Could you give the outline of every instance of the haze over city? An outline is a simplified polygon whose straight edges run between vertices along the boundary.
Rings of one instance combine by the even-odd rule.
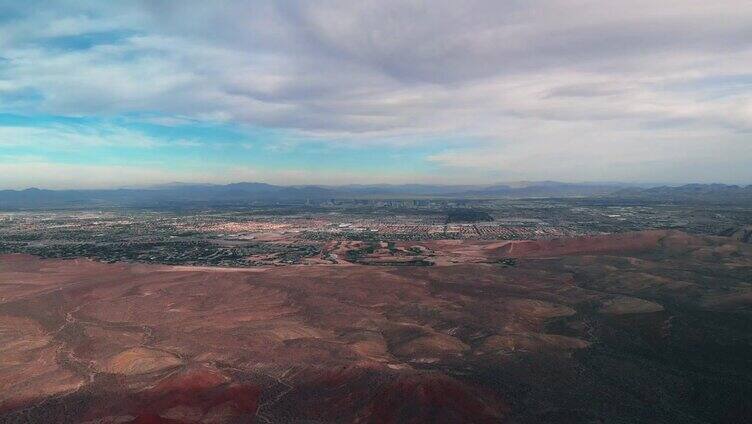
[[[411,183],[482,184],[524,180],[673,183],[710,182],[745,184],[752,183],[752,72],[752,7],[748,1],[553,1],[507,2],[472,0],[459,7],[452,1],[182,2],[160,1],[118,2],[68,1],[42,2],[0,1],[0,188],[95,188],[148,185],[173,182],[218,183],[257,181],[278,184]]]

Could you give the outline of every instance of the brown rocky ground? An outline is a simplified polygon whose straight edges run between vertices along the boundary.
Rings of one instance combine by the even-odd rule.
[[[0,422],[178,423],[243,422],[479,422],[743,422],[752,412],[752,246],[724,237],[694,237],[678,232],[657,231],[618,235],[544,241],[499,242],[429,241],[412,250],[434,261],[434,266],[307,265],[238,270],[50,260],[18,255],[0,256]],[[514,267],[496,263],[504,258],[515,258]],[[398,255],[413,246],[397,246]]]

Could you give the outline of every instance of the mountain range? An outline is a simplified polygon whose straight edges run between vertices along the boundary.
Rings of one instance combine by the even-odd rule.
[[[752,201],[752,185],[744,186],[717,184],[689,184],[681,186],[643,186],[618,183],[564,183],[551,181],[497,184],[488,186],[407,184],[399,185],[354,185],[332,186],[307,185],[303,186],[285,186],[254,182],[242,182],[223,185],[207,184],[173,183],[141,188],[73,190],[52,190],[33,188],[22,190],[0,190],[0,209],[23,209],[69,207],[124,206],[149,207],[167,204],[222,204],[231,203],[320,201],[332,199],[374,198],[390,199],[409,198],[539,198],[600,197],[634,199],[657,201],[743,202]]]

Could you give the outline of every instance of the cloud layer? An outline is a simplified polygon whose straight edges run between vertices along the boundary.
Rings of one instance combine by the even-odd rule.
[[[185,120],[287,130],[299,139],[351,146],[382,144],[385,149],[426,145],[425,162],[457,175],[473,170],[478,179],[524,179],[752,182],[752,84],[752,3],[740,0],[588,1],[380,1],[184,2],[0,2],[0,112],[32,115],[119,117],[151,114],[167,125],[178,125]],[[26,139],[7,135],[18,128],[0,131],[0,146]],[[109,128],[114,143],[129,137]]]

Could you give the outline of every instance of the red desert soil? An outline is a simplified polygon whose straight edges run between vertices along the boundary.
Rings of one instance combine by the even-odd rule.
[[[731,249],[717,249],[729,241],[693,237],[677,232],[652,232],[533,242],[423,242],[438,257],[453,259],[434,266],[360,266],[311,265],[242,270],[232,270],[128,264],[107,264],[84,260],[47,260],[21,255],[0,256],[0,416],[68,422],[124,423],[172,422],[176,423],[313,421],[326,422],[500,422],[509,418],[510,406],[503,385],[493,386],[471,376],[491,366],[503,371],[519,354],[566,358],[592,347],[586,321],[577,314],[591,313],[619,317],[662,313],[661,295],[700,308],[737,308],[750,303],[750,288],[742,285],[731,292],[693,282],[686,272],[674,277],[661,268],[715,267],[719,273],[752,265],[752,251],[738,243]],[[567,320],[567,334],[555,334],[547,325],[558,320]],[[507,256],[519,259],[517,267],[502,267],[491,262]],[[702,262],[706,250],[714,252],[712,262]],[[613,275],[631,276],[620,280]]]

